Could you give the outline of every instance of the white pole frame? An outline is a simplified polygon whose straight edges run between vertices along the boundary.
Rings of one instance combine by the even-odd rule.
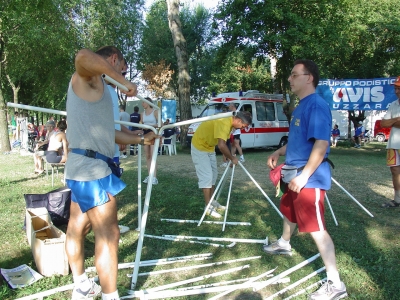
[[[138,276],[149,276],[156,275],[173,272],[177,272],[191,270],[196,269],[213,266],[217,266],[227,264],[246,261],[253,260],[261,258],[261,256],[254,256],[252,257],[242,258],[230,260],[211,263],[196,265],[184,267],[180,267],[171,269],[162,270],[139,273]]]
[[[207,205],[197,226],[200,226],[204,219],[204,218],[212,203],[212,202],[214,199],[218,190],[219,190],[222,183],[227,173],[229,168],[230,168],[230,165],[229,162],[219,182],[212,195],[210,200]]]
[[[163,235],[163,236],[172,238],[189,239],[203,240],[216,241],[234,242],[239,243],[254,243],[267,244],[268,242],[268,238],[267,236],[264,240],[260,239],[249,239],[231,238],[227,238],[209,237],[189,236],[169,235]]]
[[[274,294],[264,299],[265,300],[271,300],[276,297],[276,296],[281,295],[294,288],[311,278],[315,276],[320,273],[326,269],[325,266],[313,272],[299,280],[281,290]]]
[[[301,268],[320,257],[320,253],[317,254],[311,257],[289,269],[270,279],[264,283],[260,285],[256,288],[253,288],[254,293],[255,292],[278,280],[283,278],[284,277]]]
[[[324,283],[325,281],[326,283],[327,278],[324,278],[320,280],[301,290],[292,295],[291,295],[283,300],[288,300],[296,297],[302,294],[307,291],[307,290],[319,285],[320,284]]]
[[[337,221],[331,205],[326,192],[325,193],[325,198],[331,212],[333,218],[336,225],[337,226],[338,226],[338,222]]]
[[[229,208],[230,199],[232,187],[233,182],[233,178],[235,169],[235,165],[232,166],[231,178],[229,188],[227,202],[225,211],[223,224],[222,229],[222,231],[225,231],[225,228],[227,216]],[[227,164],[230,165],[230,163]]]
[[[247,281],[226,291],[211,298],[208,300],[215,300],[220,298],[226,295],[239,289],[243,289],[248,288],[256,281],[272,273],[276,270],[277,266],[276,268],[270,270],[257,276],[251,278]]]
[[[331,180],[340,188],[357,204],[366,212],[369,216],[374,217],[362,204],[358,201],[343,187],[332,177],[331,176]]]
[[[198,224],[199,222],[199,220],[194,220],[168,219],[162,218],[159,220],[163,221],[179,223],[194,223]],[[248,222],[226,222],[227,225],[232,225],[247,226],[251,226],[252,224]],[[221,225],[224,223],[221,221],[204,221],[201,223],[210,224],[216,224]]]
[[[163,240],[174,241],[186,242],[196,244],[210,245],[214,247],[226,247],[230,248],[234,246],[236,244],[234,243],[229,244],[231,245],[226,245],[213,243],[209,243],[197,241],[182,239],[159,236],[156,236],[152,235],[144,234],[144,237],[146,237]]]

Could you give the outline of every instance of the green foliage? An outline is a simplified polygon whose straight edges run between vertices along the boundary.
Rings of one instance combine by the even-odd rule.
[[[294,59],[303,58],[313,59],[320,66],[322,76],[333,78],[370,78],[382,76],[395,75],[399,72],[398,62],[400,51],[399,45],[400,17],[393,9],[397,2],[393,0],[373,1],[346,0],[328,1],[289,1],[285,0],[259,1],[237,1],[229,0],[222,3],[219,7],[216,16],[215,26],[221,30],[224,42],[222,53],[228,53],[230,49],[243,46],[250,46],[260,55],[269,55],[278,58],[277,69],[282,91],[287,89],[287,76],[290,72]]]

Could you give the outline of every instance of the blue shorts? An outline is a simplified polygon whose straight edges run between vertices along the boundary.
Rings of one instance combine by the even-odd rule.
[[[109,201],[108,193],[114,196],[120,192],[126,187],[125,183],[113,174],[111,174],[101,179],[90,181],[84,181],[66,180],[67,185],[71,190],[71,200],[79,205],[82,212],[84,213],[90,209],[94,207],[102,205]]]

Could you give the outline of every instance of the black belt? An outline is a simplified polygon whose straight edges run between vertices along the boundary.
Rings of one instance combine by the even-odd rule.
[[[96,159],[100,159],[106,162],[107,163],[110,158],[100,153],[93,150],[87,149],[72,148],[71,151],[72,153],[81,155],[92,158]]]
[[[328,158],[324,158],[322,162],[320,163],[327,162],[328,162],[333,169],[335,168],[335,167],[332,161]],[[299,168],[298,167],[297,172],[299,172],[303,170],[305,166],[303,166]]]

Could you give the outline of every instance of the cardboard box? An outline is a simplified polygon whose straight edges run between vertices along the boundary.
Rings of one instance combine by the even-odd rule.
[[[32,253],[39,273],[45,276],[51,276],[56,274],[65,275],[69,275],[69,270],[68,259],[65,250],[65,243],[66,237],[64,233],[53,225],[49,214],[46,208],[43,207],[39,208],[30,208],[26,209],[26,230],[28,242],[31,247]]]

